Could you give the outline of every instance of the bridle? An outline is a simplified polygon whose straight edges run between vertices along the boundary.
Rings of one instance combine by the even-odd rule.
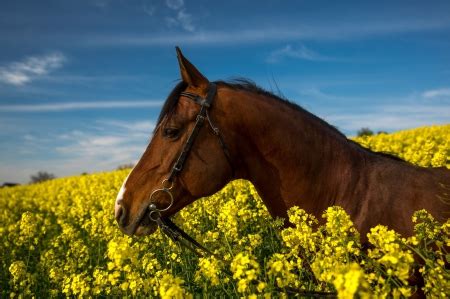
[[[230,152],[218,127],[214,125],[209,115],[208,111],[211,107],[217,91],[217,86],[213,83],[209,83],[208,90],[206,98],[203,98],[199,95],[189,92],[181,92],[179,96],[184,96],[201,106],[200,110],[196,117],[196,122],[187,140],[182,149],[167,178],[162,181],[162,187],[153,191],[150,195],[149,214],[150,219],[158,223],[161,219],[161,213],[170,209],[175,201],[171,191],[174,185],[174,179],[179,176],[185,164],[187,158],[198,135],[206,119],[214,134],[218,138],[220,146],[231,169],[232,177],[234,177],[234,168],[231,159]],[[165,193],[170,198],[170,202],[168,206],[164,208],[158,208],[154,202],[154,198],[159,193]]]
[[[153,191],[150,196],[150,203],[148,207],[150,220],[154,221],[160,228],[162,232],[175,242],[187,248],[200,257],[205,253],[221,260],[222,259],[196,241],[174,223],[167,217],[162,217],[160,212],[165,212],[171,208],[174,202],[172,191],[174,184],[174,180],[182,171],[186,160],[206,118],[214,134],[218,137],[219,143],[230,167],[233,178],[235,175],[235,170],[233,166],[229,150],[217,126],[214,125],[208,113],[217,91],[217,86],[213,83],[209,83],[207,96],[204,98],[194,93],[188,92],[181,92],[180,95],[186,97],[200,105],[200,110],[196,118],[196,122],[183,148],[171,170],[168,177],[162,181],[162,187]],[[294,294],[320,298],[327,297],[335,298],[337,293],[333,292],[305,291],[294,288],[286,287],[278,290]],[[162,192],[167,194],[170,199],[170,204],[163,209],[157,208],[152,199],[155,195]],[[234,276],[230,273],[226,273],[230,277]]]

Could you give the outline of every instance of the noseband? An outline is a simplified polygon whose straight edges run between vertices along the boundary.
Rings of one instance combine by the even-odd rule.
[[[174,198],[171,192],[174,184],[174,180],[182,171],[187,158],[206,118],[214,134],[218,137],[219,143],[223,151],[231,170],[233,178],[234,176],[234,168],[231,162],[231,158],[230,153],[218,128],[212,122],[208,112],[211,106],[217,91],[217,86],[213,83],[209,83],[207,96],[204,98],[196,94],[189,92],[181,92],[180,95],[186,97],[200,105],[200,110],[196,118],[196,122],[183,148],[171,170],[168,177],[163,180],[161,188],[153,191],[150,196],[150,203],[148,207],[150,212],[149,215],[150,219],[158,223],[161,219],[161,212],[165,212],[171,208],[174,202]],[[161,209],[156,206],[154,198],[158,193],[163,193],[169,196],[170,204],[165,208]]]

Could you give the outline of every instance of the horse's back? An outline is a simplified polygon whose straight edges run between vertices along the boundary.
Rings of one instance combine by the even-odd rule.
[[[411,224],[411,218],[413,213],[418,210],[424,209],[433,215],[437,221],[444,222],[448,219],[450,211],[450,170],[444,167],[436,168],[427,168],[410,165],[404,165],[407,163],[400,163],[398,172],[399,178],[400,197],[397,201],[405,204],[401,209],[408,220]]]
[[[383,224],[405,236],[412,235],[413,231],[412,217],[415,211],[423,209],[427,210],[434,218],[440,222],[444,222],[449,218],[450,212],[450,170],[443,168],[427,168],[415,166],[409,163],[392,160],[381,159],[379,162],[373,164],[373,168],[370,172],[368,188],[364,202],[363,213],[357,217],[356,225],[360,224],[363,237],[370,228],[378,224]]]
[[[430,211],[436,218],[439,222],[444,222],[448,220],[450,216],[450,170],[445,167],[440,167],[438,168],[431,168],[430,170],[434,184],[435,188],[434,197],[434,207],[429,207],[434,211]]]

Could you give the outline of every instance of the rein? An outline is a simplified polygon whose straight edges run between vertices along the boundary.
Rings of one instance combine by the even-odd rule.
[[[199,243],[180,228],[168,218],[163,218],[159,217],[156,221],[162,232],[166,235],[173,241],[188,249],[199,257],[211,256],[223,262],[225,262],[222,258],[213,253]],[[281,288],[277,287],[276,290],[281,292],[282,291],[293,295],[297,295],[309,297],[322,298],[337,298],[336,292],[312,291],[306,291],[291,287],[287,287]],[[224,269],[222,272],[231,278],[234,277],[232,273]],[[250,283],[256,285],[261,281],[254,280]]]
[[[168,177],[163,180],[161,188],[153,191],[150,196],[150,203],[148,207],[150,220],[154,221],[165,235],[166,235],[173,241],[188,249],[194,253],[199,257],[212,256],[219,260],[223,260],[199,243],[180,228],[167,217],[162,217],[161,212],[165,212],[171,208],[174,202],[174,198],[171,192],[174,185],[174,180],[182,171],[187,158],[206,118],[213,132],[218,138],[220,146],[223,151],[231,170],[233,178],[235,174],[235,170],[233,166],[229,150],[218,128],[212,122],[208,112],[211,107],[212,103],[217,91],[217,86],[213,83],[209,83],[207,96],[204,98],[196,94],[188,92],[181,92],[180,95],[184,96],[200,105],[200,110],[196,118],[196,122],[183,148],[171,170]],[[289,287],[284,288],[277,288],[278,291],[284,291],[288,293],[311,297],[336,297],[336,292],[306,291]],[[170,197],[170,204],[166,207],[161,209],[157,207],[152,199],[159,193],[164,193]],[[234,276],[230,273],[225,271],[224,273],[231,277]],[[257,283],[260,281],[254,280],[253,283]]]

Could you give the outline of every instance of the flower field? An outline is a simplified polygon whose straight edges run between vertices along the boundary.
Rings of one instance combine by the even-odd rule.
[[[415,292],[415,287],[408,286],[408,280],[413,271],[420,272],[426,281],[423,290],[427,296],[446,298],[450,292],[450,270],[445,268],[445,261],[450,258],[444,246],[450,246],[450,222],[438,223],[425,211],[417,211],[412,220],[415,224],[415,235],[409,238],[402,238],[395,232],[383,226],[374,227],[367,236],[372,248],[362,251],[358,233],[347,215],[340,207],[331,207],[324,211],[325,224],[318,226],[318,220],[296,207],[289,210],[289,220],[294,226],[282,229],[280,220],[272,220],[251,183],[239,180],[231,183],[218,193],[200,200],[179,212],[173,219],[188,233],[220,257],[198,257],[175,244],[159,233],[141,238],[122,235],[115,222],[113,213],[116,194],[129,170],[111,172],[57,179],[34,185],[0,189],[0,298],[20,298],[83,297],[142,297],[183,298],[192,296],[268,298],[289,296],[300,290],[336,292],[340,298],[365,297],[407,297]],[[354,140],[376,151],[390,152],[416,164],[429,167],[445,166],[450,168],[450,125],[420,128],[391,134],[383,134]],[[420,256],[425,262],[420,264],[415,261],[414,256]]]

